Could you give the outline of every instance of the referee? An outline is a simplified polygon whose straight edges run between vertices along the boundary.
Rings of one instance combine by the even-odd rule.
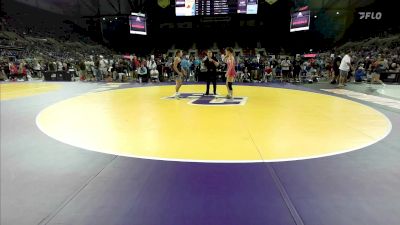
[[[204,66],[207,68],[207,76],[206,78],[207,82],[207,86],[205,95],[209,95],[209,88],[211,81],[213,84],[213,91],[214,95],[217,95],[216,92],[217,71],[216,70],[219,65],[218,61],[211,50],[208,50],[207,55],[208,56],[203,59]]]

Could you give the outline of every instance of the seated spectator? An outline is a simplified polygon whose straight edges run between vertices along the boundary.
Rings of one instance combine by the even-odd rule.
[[[241,78],[242,82],[251,82],[251,75],[247,67],[245,67]]]
[[[309,73],[311,76],[312,77],[316,77],[317,75],[317,70],[316,66],[314,66],[310,68]]]
[[[390,67],[390,71],[395,72],[399,72],[400,70],[400,65],[397,63],[393,62]]]
[[[142,83],[142,81],[145,82],[147,82],[147,69],[143,63],[142,62],[141,66],[138,71],[139,79],[139,83]]]
[[[365,77],[366,77],[366,73],[364,68],[363,66],[365,65],[361,64],[360,65],[356,71],[355,74],[355,82],[362,82]]]
[[[111,82],[113,81],[113,77],[112,75],[113,71],[113,67],[111,66],[110,65],[107,69],[107,75],[105,77],[105,81],[107,82]],[[112,64],[111,62],[110,60],[110,64]]]

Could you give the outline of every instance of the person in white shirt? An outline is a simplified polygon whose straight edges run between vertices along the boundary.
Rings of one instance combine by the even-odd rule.
[[[157,63],[156,63],[154,55],[151,55],[150,61],[148,63],[148,67],[150,70],[150,76],[152,81],[157,81],[155,82],[159,81],[159,73],[157,69]]]
[[[283,59],[281,63],[282,71],[283,80],[287,81],[288,83],[289,79],[290,69],[291,64],[289,58],[290,57],[286,57],[286,59]]]
[[[87,69],[86,81],[93,81],[93,75],[94,63],[92,59],[93,58],[91,55],[90,59],[91,58],[90,60],[85,61],[86,71]]]
[[[340,75],[339,83],[338,87],[342,87],[346,85],[347,77],[349,72],[351,68],[351,53],[348,53],[342,58],[340,66],[339,65]]]
[[[98,56],[100,57],[99,63],[99,67],[101,80],[106,77],[108,73],[107,68],[108,70],[108,63],[106,59],[105,60],[103,55]]]
[[[37,61],[36,61],[33,68],[34,70],[34,72],[37,77],[41,77],[42,76],[41,73],[41,66],[39,62]]]
[[[57,71],[62,71],[63,69],[63,63],[61,61],[57,61]]]

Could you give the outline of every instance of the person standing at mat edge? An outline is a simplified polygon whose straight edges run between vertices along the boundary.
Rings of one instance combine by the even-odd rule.
[[[176,89],[175,98],[179,98],[179,90],[182,85],[183,80],[185,75],[185,71],[181,69],[181,63],[182,51],[177,49],[174,60],[172,67],[173,70],[175,75],[176,86],[175,91]]]
[[[346,54],[342,59],[339,67],[340,73],[339,83],[338,87],[341,87],[346,86],[347,78],[348,75],[350,70],[351,70],[351,57],[352,53],[350,52]]]
[[[226,53],[225,61],[227,65],[226,80],[226,84],[228,92],[227,98],[230,99],[234,98],[233,97],[233,89],[232,85],[236,75],[235,66],[235,60],[233,54],[233,50],[231,47],[227,47],[225,55]]]
[[[204,64],[207,69],[207,82],[206,91],[205,95],[209,95],[209,89],[211,81],[213,84],[213,91],[214,95],[217,95],[216,90],[216,86],[217,74],[216,72],[217,68],[219,65],[218,61],[214,55],[213,57],[213,52],[210,50],[208,50],[207,55],[203,61]]]

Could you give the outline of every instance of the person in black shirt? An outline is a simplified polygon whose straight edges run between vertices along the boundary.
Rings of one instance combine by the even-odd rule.
[[[334,73],[334,77],[332,81],[331,80],[331,84],[336,84],[337,82],[337,80],[339,76],[340,71],[339,68],[342,58],[341,59],[340,55],[337,55],[333,62],[332,68],[333,68]]]
[[[293,63],[293,72],[294,82],[299,81],[300,81],[300,78],[301,66],[303,63],[299,54],[297,54]]]
[[[204,65],[207,69],[207,86],[205,95],[209,95],[209,88],[211,81],[213,84],[213,92],[215,96],[216,94],[216,86],[217,74],[216,72],[217,68],[219,65],[218,61],[214,55],[213,57],[213,53],[210,49],[209,51],[208,49],[207,56],[203,61]]]

